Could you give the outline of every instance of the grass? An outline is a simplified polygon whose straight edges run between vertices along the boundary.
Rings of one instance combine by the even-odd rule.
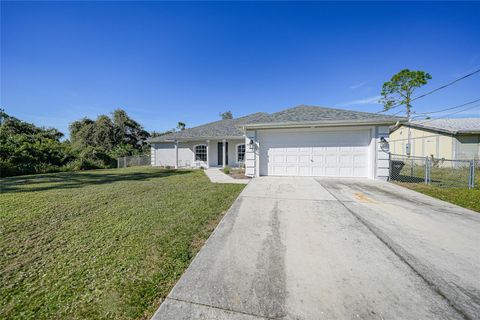
[[[458,174],[457,170],[439,169],[437,168],[432,171],[432,184],[427,185],[422,182],[415,183],[411,183],[395,181],[394,182],[405,187],[428,195],[469,209],[480,212],[480,170],[476,170],[475,175],[475,189],[469,189],[466,187],[467,173]],[[420,178],[422,176],[420,172],[419,174]],[[459,185],[464,187],[456,187]]]
[[[21,319],[141,319],[150,317],[171,289],[208,236],[242,189],[244,185],[212,184],[201,170],[172,170],[138,167],[132,168],[14,177],[1,180],[2,192],[0,199],[0,318]]]

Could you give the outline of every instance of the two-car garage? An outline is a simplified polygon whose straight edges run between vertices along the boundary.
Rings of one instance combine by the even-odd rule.
[[[370,172],[371,154],[370,149],[372,138],[372,129],[356,130],[335,129],[317,130],[262,130],[258,132],[260,175],[277,176],[315,176],[338,177],[368,177]]]

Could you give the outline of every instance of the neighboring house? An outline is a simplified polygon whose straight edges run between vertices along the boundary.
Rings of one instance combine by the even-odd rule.
[[[407,148],[409,131],[410,131],[410,155],[423,157],[428,156],[432,156],[439,159],[468,160],[475,159],[480,159],[480,118],[441,119],[414,121],[402,124],[392,128],[390,135],[390,152],[394,154],[408,154]]]
[[[241,118],[222,120],[150,139],[151,146],[151,160],[153,166],[191,167],[234,166],[244,165],[248,176],[319,176],[342,177],[361,177],[387,179],[389,172],[388,154],[384,150],[384,143],[380,143],[381,138],[388,139],[390,126],[405,118],[354,111],[302,105],[275,113],[256,113]]]

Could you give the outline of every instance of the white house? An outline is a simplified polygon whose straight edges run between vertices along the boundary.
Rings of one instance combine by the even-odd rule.
[[[399,122],[405,122],[405,118],[354,111],[302,105],[271,114],[257,113],[234,119],[222,120],[150,139],[152,166],[171,166],[176,168],[189,167],[235,166],[244,165],[248,176],[318,176],[341,177],[362,177],[374,179],[387,179],[389,172],[388,149],[389,126]]]

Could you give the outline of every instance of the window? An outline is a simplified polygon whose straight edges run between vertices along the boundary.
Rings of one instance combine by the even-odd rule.
[[[207,146],[205,145],[197,145],[194,150],[195,152],[195,161],[201,161],[206,162],[207,160]]]
[[[237,145],[237,162],[244,162],[245,158],[245,144],[239,144],[241,145]]]

